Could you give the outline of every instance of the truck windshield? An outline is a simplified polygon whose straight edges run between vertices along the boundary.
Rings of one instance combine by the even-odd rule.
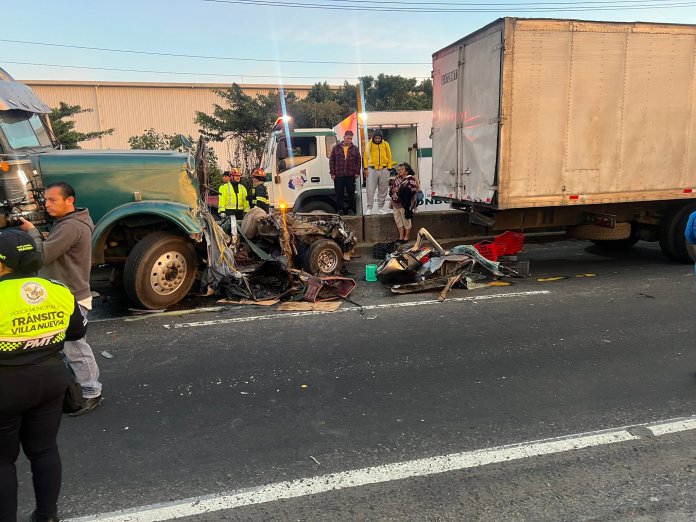
[[[36,147],[51,147],[52,145],[49,135],[41,119],[37,114],[19,110],[10,110],[8,111],[0,111],[0,127],[9,144],[12,149],[18,149]]]
[[[276,134],[271,132],[267,138],[266,144],[262,155],[260,167],[267,171],[270,171],[271,164],[273,156]]]

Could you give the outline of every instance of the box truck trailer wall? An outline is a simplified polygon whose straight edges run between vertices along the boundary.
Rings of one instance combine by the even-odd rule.
[[[683,229],[689,212],[696,209],[696,146],[696,26],[671,24],[600,22],[565,20],[505,18],[496,21],[433,54],[433,193],[453,200],[453,206],[468,209],[475,220],[488,222],[493,228],[567,226],[572,234],[610,246],[634,242],[638,239],[658,240],[668,258],[690,261],[693,248],[684,244]]]

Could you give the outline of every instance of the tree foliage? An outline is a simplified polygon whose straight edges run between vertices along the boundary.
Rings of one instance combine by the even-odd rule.
[[[129,137],[128,140],[129,144],[132,149],[150,150],[172,150],[185,151],[180,135],[172,135],[156,132],[154,128],[148,128],[143,134]],[[222,172],[218,164],[217,156],[212,148],[206,147],[206,170],[210,186],[219,186],[222,182]],[[189,137],[188,138],[194,145],[194,153],[195,155],[196,141]]]
[[[103,131],[96,131],[84,133],[75,130],[76,122],[72,119],[75,115],[85,113],[92,112],[92,109],[83,109],[78,105],[69,105],[61,101],[58,108],[52,108],[52,112],[49,116],[54,133],[59,144],[66,149],[80,149],[79,143],[92,140],[97,139],[105,135],[109,135],[115,132],[113,128]]]
[[[415,78],[406,78],[396,75],[389,75],[379,74],[375,80],[372,76],[361,77],[365,96],[366,111],[426,110],[432,110],[432,80],[428,79],[423,81],[419,84]]]
[[[231,150],[231,157],[227,160],[244,172],[248,172],[260,164],[261,157],[265,143],[266,134],[281,112],[280,96],[278,91],[272,91],[268,94],[257,94],[254,98],[244,93],[239,85],[235,83],[228,89],[218,89],[214,91],[225,103],[225,107],[215,103],[212,115],[197,111],[195,121],[201,128],[201,134],[214,141],[223,141],[231,138],[237,146]],[[294,91],[285,94],[285,104],[293,108],[297,100]]]

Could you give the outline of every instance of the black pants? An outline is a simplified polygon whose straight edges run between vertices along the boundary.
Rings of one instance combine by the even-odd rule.
[[[62,403],[68,383],[68,374],[57,354],[49,360],[37,365],[9,367],[0,365],[0,522],[15,522],[17,515],[17,481],[15,463],[19,455],[20,442],[25,455],[30,459],[38,520],[56,514],[61,481],[61,462],[56,441],[62,413]]]
[[[351,176],[343,176],[334,178],[334,185],[337,209],[340,213],[345,210],[350,211],[356,211],[355,192],[355,188],[356,184],[355,177]],[[347,202],[344,207],[344,193],[347,193]]]

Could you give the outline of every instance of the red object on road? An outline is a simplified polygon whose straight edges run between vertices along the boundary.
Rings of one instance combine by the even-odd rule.
[[[482,256],[492,261],[497,261],[500,256],[503,255],[504,245],[495,242],[485,240],[478,243],[474,244],[474,246],[479,252]]]
[[[522,251],[524,246],[524,234],[510,231],[507,231],[495,237],[493,241],[500,246],[499,255],[514,255]]]

